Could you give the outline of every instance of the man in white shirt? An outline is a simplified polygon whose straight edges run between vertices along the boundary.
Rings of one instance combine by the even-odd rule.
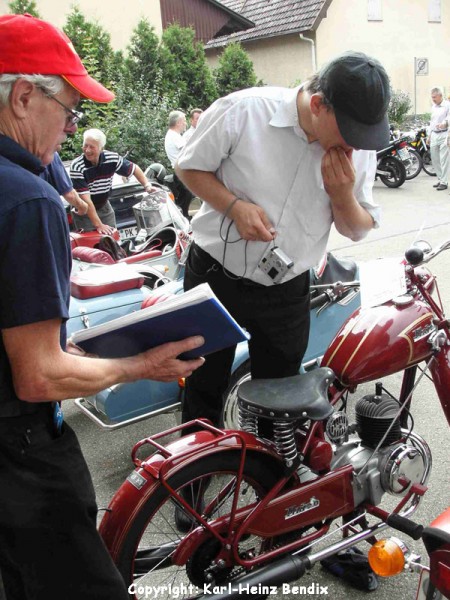
[[[443,99],[443,94],[441,89],[437,87],[431,90],[431,96],[433,103],[431,112],[430,131],[429,139],[431,160],[436,172],[438,179],[437,183],[433,186],[439,191],[448,189],[448,172],[450,164],[450,156],[447,141],[448,126],[450,121],[450,102]]]
[[[186,115],[181,111],[175,110],[170,112],[168,125],[169,127],[165,137],[165,152],[171,164],[172,168],[174,168],[180,152],[184,147],[187,141],[182,134],[186,131]],[[185,217],[189,219],[189,205],[194,196],[183,184],[174,172],[174,188],[175,202],[181,209]]]
[[[186,130],[187,125],[185,113],[181,111],[175,110],[170,112],[168,125],[169,127],[165,137],[165,150],[171,164],[172,168],[174,167],[179,154],[186,143],[186,139],[182,135]]]
[[[342,235],[354,240],[362,239],[379,222],[379,210],[371,198],[376,165],[376,150],[386,145],[390,139],[387,112],[390,96],[389,78],[379,62],[361,53],[346,53],[328,64],[308,82],[296,89],[272,88],[255,88],[234,93],[217,101],[203,113],[195,134],[179,156],[176,170],[181,180],[205,202],[192,221],[194,243],[186,265],[185,290],[206,281],[235,318],[251,335],[249,346],[252,378],[267,378],[291,376],[298,372],[307,345],[309,329],[309,269],[316,264],[325,250],[332,222]],[[203,366],[188,379],[183,410],[183,422],[200,417],[210,418],[215,425],[221,422],[223,394],[228,385],[235,348],[208,355]],[[276,245],[294,264],[279,281],[277,270],[264,269],[264,261]]]
[[[190,126],[188,130],[184,133],[183,138],[185,140],[185,144],[188,141],[195,131],[201,114],[203,113],[203,109],[195,108],[190,111]]]

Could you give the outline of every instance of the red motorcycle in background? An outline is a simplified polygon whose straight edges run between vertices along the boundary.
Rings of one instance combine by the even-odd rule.
[[[450,246],[450,240],[433,250],[423,243],[408,250],[403,261],[408,292],[378,306],[356,310],[341,327],[326,351],[320,366],[304,374],[281,379],[245,381],[238,389],[240,428],[222,430],[201,419],[139,441],[131,451],[136,467],[115,495],[100,525],[100,532],[129,589],[131,598],[146,598],[158,587],[160,598],[171,598],[171,585],[185,598],[211,593],[213,598],[238,598],[248,586],[255,586],[262,596],[270,592],[270,587],[298,579],[317,562],[368,539],[373,545],[376,534],[389,526],[411,530],[408,518],[416,510],[427,489],[432,460],[428,443],[415,432],[410,410],[414,392],[424,375],[432,379],[445,415],[450,425],[450,325],[444,314],[436,280],[426,264]],[[354,408],[354,422],[350,422],[348,397],[360,384],[375,381],[374,393],[359,398]],[[379,379],[395,373],[404,373],[398,398],[388,391]],[[198,430],[166,444],[165,437],[179,433],[194,424]]]
[[[415,539],[422,539],[429,556],[429,566],[424,565],[421,561],[421,556],[410,551],[407,545],[396,537],[380,540],[373,545],[369,552],[369,562],[374,572],[381,576],[386,577],[394,576],[406,570],[412,573],[420,573],[420,577],[416,596],[416,600],[442,600],[442,598],[450,598],[450,507],[440,515],[426,528],[406,520],[401,521],[400,531],[406,533]]]

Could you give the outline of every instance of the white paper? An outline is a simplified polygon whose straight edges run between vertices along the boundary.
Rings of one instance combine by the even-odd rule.
[[[361,300],[361,305],[362,309],[380,305],[398,296],[405,294],[407,290],[404,266],[398,258],[384,258],[359,264],[361,288],[360,286]]]

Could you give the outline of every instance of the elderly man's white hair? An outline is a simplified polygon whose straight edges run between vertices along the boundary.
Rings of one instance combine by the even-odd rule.
[[[94,129],[89,129],[84,131],[83,136],[83,142],[86,142],[87,139],[91,139],[97,142],[98,142],[100,148],[102,151],[106,144],[106,136],[101,130],[93,128]]]
[[[48,95],[55,95],[62,91],[64,87],[64,80],[58,76],[35,75],[19,74],[0,74],[0,107],[4,107],[8,104],[11,91],[14,84],[18,79],[24,79],[32,83],[41,89],[45,93]]]
[[[185,117],[185,113],[181,111],[178,110],[174,110],[169,113],[169,119],[168,123],[169,127],[173,127],[178,123],[179,119]]]

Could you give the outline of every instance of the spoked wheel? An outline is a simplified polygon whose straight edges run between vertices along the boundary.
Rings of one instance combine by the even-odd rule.
[[[232,374],[229,385],[224,395],[223,426],[227,429],[239,429],[238,404],[237,392],[239,387],[242,383],[251,379],[250,368],[250,360],[247,360]]]
[[[407,173],[406,180],[410,180],[416,177],[421,171],[423,166],[422,159],[419,153],[415,150],[411,148],[408,148],[408,151],[410,159],[410,164],[406,168]]]
[[[432,164],[430,152],[426,151],[427,152],[424,152],[422,156],[423,166],[423,170],[430,176],[436,176],[436,172],[435,169]]]
[[[400,187],[406,181],[406,169],[403,163],[399,160],[393,157],[387,157],[382,159],[378,165],[377,169],[387,173],[379,176],[381,180],[387,187],[394,188]]]
[[[172,558],[186,533],[179,531],[174,517],[176,504],[166,489],[161,484],[143,505],[126,532],[116,562],[130,592],[130,597],[141,600],[149,597],[148,589],[159,589],[161,600],[172,598],[174,589],[179,598],[194,598],[204,593],[203,584],[221,585],[242,573],[242,567],[224,566],[223,561],[215,560],[222,544],[212,535],[206,534],[189,548],[189,557],[185,565],[175,565]],[[229,514],[234,497],[241,454],[235,450],[210,454],[182,468],[170,479],[169,484],[186,498],[191,498],[191,502],[209,522]],[[252,455],[248,452],[244,469],[244,478],[239,489],[238,500],[238,509],[253,503],[263,496],[276,480],[280,465],[275,459]],[[244,535],[239,545],[239,555],[246,557],[255,557],[272,542],[250,534]],[[195,521],[191,528],[195,528],[199,525]]]

